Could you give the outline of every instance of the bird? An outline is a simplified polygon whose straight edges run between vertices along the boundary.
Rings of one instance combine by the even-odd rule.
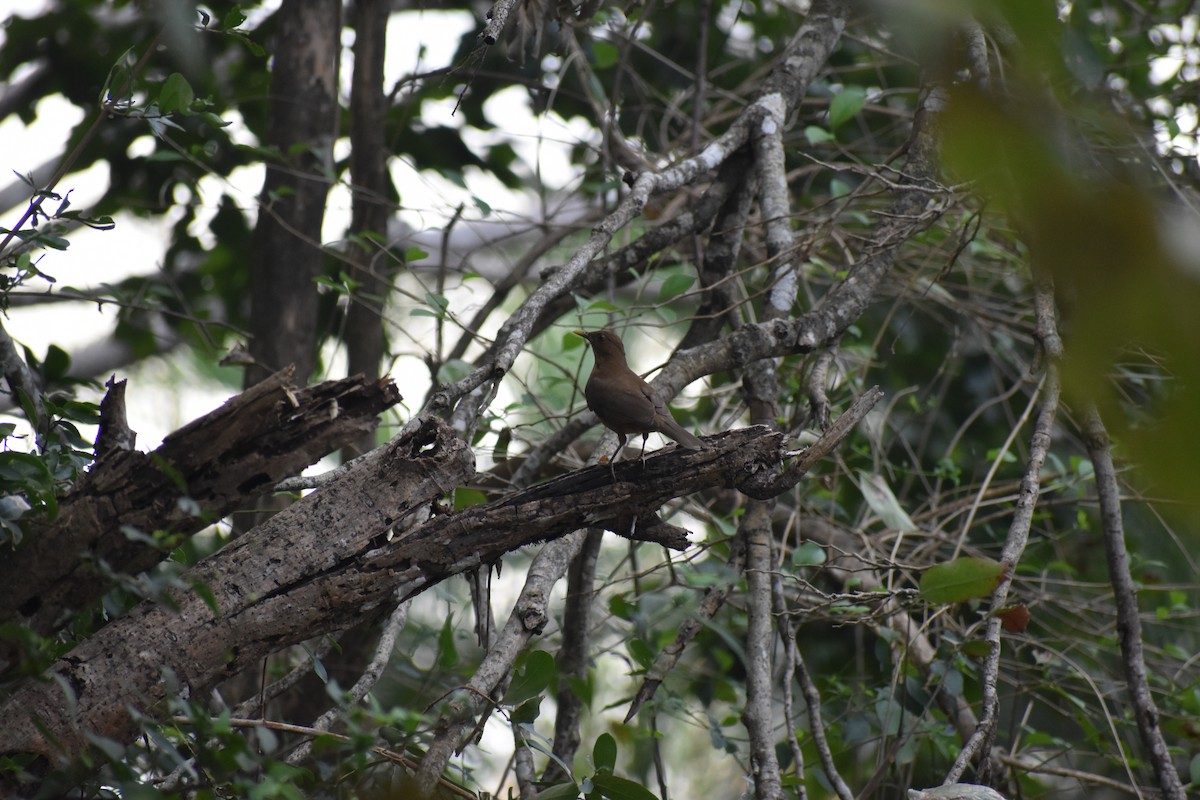
[[[642,462],[645,466],[645,445],[650,432],[659,432],[673,439],[687,450],[698,450],[707,447],[704,442],[678,424],[658,392],[628,367],[623,343],[619,337],[609,329],[587,331],[577,330],[573,332],[586,339],[593,350],[594,364],[584,390],[587,405],[605,426],[617,434],[619,444],[610,460],[610,468],[627,441],[627,434],[641,434],[643,441]]]

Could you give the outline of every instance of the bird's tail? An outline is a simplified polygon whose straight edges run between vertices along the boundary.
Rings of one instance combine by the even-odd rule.
[[[656,419],[657,424],[656,429],[661,433],[671,438],[680,444],[683,448],[691,450],[699,450],[707,448],[704,442],[681,426],[670,416],[659,415]]]

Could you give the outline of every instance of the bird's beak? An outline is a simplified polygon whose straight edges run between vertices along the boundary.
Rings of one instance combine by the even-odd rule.
[[[586,339],[588,338],[588,334],[581,330],[572,330],[573,333]]]

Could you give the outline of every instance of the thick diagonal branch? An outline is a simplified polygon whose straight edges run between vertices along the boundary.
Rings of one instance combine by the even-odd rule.
[[[627,537],[682,548],[687,533],[658,519],[657,508],[673,497],[717,486],[745,487],[754,476],[783,470],[783,437],[755,427],[711,437],[704,451],[672,450],[616,467],[616,485],[608,467],[589,467],[485,505],[431,518],[386,544],[383,535],[420,517],[431,501],[466,481],[474,472],[472,451],[446,426],[432,421],[364,457],[338,479],[275,516],[180,576],[184,583],[202,590],[174,592],[169,603],[145,602],[57,661],[47,674],[56,679],[22,686],[0,706],[7,727],[0,733],[0,752],[76,757],[87,747],[88,733],[128,742],[138,730],[130,708],[151,709],[166,698],[165,670],[186,696],[193,696],[273,651],[350,624],[364,612],[395,596],[411,598],[448,577],[494,561],[516,549],[597,524]]]
[[[43,636],[51,632],[66,613],[98,598],[111,586],[110,573],[138,574],[163,560],[171,549],[153,545],[148,535],[157,532],[186,537],[272,490],[274,485],[373,428],[378,415],[401,399],[390,380],[365,380],[360,376],[327,382],[302,390],[290,389],[291,369],[280,372],[170,435],[151,453],[114,449],[103,451],[92,469],[60,504],[58,518],[29,525],[24,546],[0,561],[0,621],[19,621]],[[135,530],[148,536],[129,535]]]

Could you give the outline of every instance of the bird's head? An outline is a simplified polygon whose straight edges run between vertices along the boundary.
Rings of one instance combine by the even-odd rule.
[[[597,359],[602,359],[612,357],[619,357],[623,362],[625,358],[625,348],[620,338],[610,330],[603,329],[595,331],[587,331],[577,330],[573,332],[586,339],[592,347]]]

